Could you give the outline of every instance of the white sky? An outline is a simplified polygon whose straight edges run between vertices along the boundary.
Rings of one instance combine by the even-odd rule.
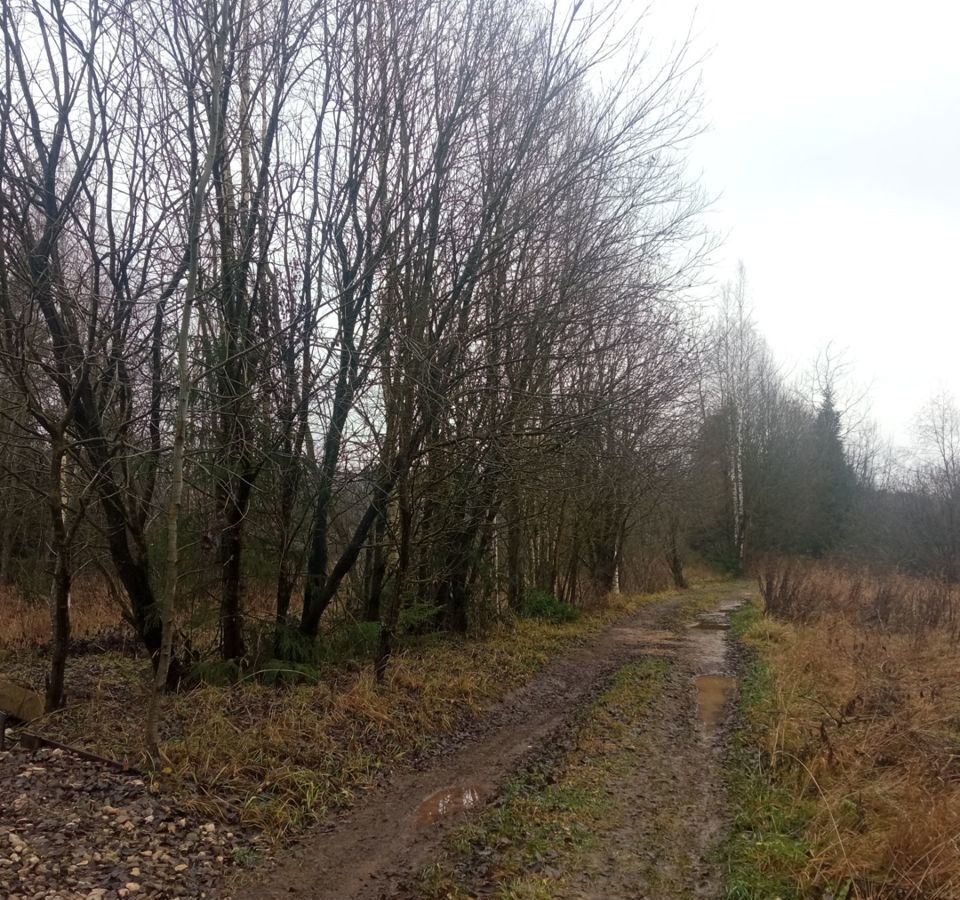
[[[853,379],[869,388],[871,412],[884,432],[901,444],[910,441],[915,413],[938,389],[959,393],[960,294],[956,264],[960,246],[960,3],[919,0],[913,2],[720,0],[657,0],[648,20],[650,42],[658,47],[683,35],[692,19],[695,51],[708,54],[703,66],[704,117],[709,130],[690,147],[690,167],[716,201],[707,217],[711,227],[725,236],[712,272],[717,283],[733,276],[738,258],[746,265],[750,298],[759,327],[788,371],[800,372],[829,343],[851,363]]]

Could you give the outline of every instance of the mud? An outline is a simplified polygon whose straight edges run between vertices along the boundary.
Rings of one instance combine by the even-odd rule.
[[[737,685],[737,679],[731,676],[723,675],[701,675],[696,677],[696,682],[698,709],[701,723],[708,734],[712,736],[716,733],[723,723],[730,704],[736,693]]]
[[[443,788],[432,793],[419,804],[416,813],[416,824],[421,827],[429,827],[437,824],[441,820],[456,813],[469,811],[480,806],[484,799],[488,798],[493,792],[490,786],[469,783]]]
[[[699,675],[721,672],[726,664],[727,633],[713,629],[666,630],[684,606],[682,594],[645,609],[633,619],[608,629],[584,646],[550,662],[533,681],[504,700],[471,729],[460,734],[420,770],[400,773],[360,806],[308,834],[269,870],[259,870],[223,895],[241,900],[270,900],[293,897],[375,900],[415,895],[415,875],[438,856],[444,837],[456,826],[493,799],[512,773],[545,753],[604,688],[615,670],[647,655],[671,660],[666,689],[651,716],[644,747],[638,751],[640,770],[630,783],[609,788],[631,792],[636,813],[622,832],[605,835],[600,858],[586,861],[582,875],[571,884],[569,897],[682,898],[718,896],[719,874],[709,856],[726,821],[715,744],[700,727],[693,679]],[[742,586],[724,588],[722,599],[729,609],[739,605]]]
[[[729,634],[729,615],[744,602],[742,586],[735,585],[715,609],[689,624],[676,647],[661,697],[640,726],[635,764],[606,788],[631,810],[614,827],[597,835],[597,849],[589,853],[580,870],[553,893],[555,897],[582,900],[713,900],[722,896],[722,875],[714,853],[727,828],[729,817],[720,763],[726,746],[727,724],[736,688],[735,665]]]

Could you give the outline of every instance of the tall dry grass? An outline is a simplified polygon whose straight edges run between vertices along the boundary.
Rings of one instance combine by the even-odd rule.
[[[85,646],[113,650],[126,647],[132,652],[139,648],[135,633],[123,616],[123,603],[101,575],[89,575],[75,580],[71,592],[71,640],[75,651]],[[48,647],[52,633],[49,607],[44,597],[30,594],[12,585],[0,585],[0,652],[29,649],[43,651]],[[186,640],[194,653],[200,656],[215,654],[218,641],[218,600],[216,596],[194,592],[182,598],[177,611],[176,624],[178,639]],[[275,619],[275,596],[270,585],[252,584],[247,593],[244,612],[248,629],[253,633],[259,627],[266,632]],[[290,615],[296,615],[299,606],[295,602]]]
[[[957,590],[937,582],[794,562],[769,563],[760,579],[767,611],[792,622],[788,627],[758,626],[755,637],[773,674],[776,691],[769,708],[767,754],[778,779],[815,810],[806,836],[812,851],[806,876],[809,887],[845,886],[852,898],[960,898],[960,645],[957,638]]]
[[[837,615],[871,628],[916,635],[935,634],[960,641],[960,587],[937,579],[912,577],[894,573],[880,573],[863,566],[827,564],[810,560],[786,559],[768,559],[759,566],[758,576],[766,612],[780,618],[795,622],[812,622],[828,615]]]
[[[71,591],[71,636],[76,641],[118,640],[134,638],[132,631],[124,624],[119,603],[111,594],[106,584],[99,578],[92,577],[78,580]],[[51,631],[50,611],[44,599],[29,596],[15,586],[0,584],[0,651],[43,647],[49,642]]]

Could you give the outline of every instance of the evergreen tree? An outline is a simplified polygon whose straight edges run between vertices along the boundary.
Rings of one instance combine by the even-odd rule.
[[[811,464],[808,525],[807,529],[806,552],[815,557],[821,557],[837,549],[841,543],[847,530],[856,494],[856,477],[846,458],[842,437],[840,415],[836,408],[832,389],[828,384],[811,431],[810,460]]]

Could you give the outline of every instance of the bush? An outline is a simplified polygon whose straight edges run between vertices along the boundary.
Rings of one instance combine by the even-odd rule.
[[[290,663],[301,664],[316,668],[326,665],[338,665],[350,660],[370,658],[375,652],[381,623],[360,621],[349,617],[342,617],[331,622],[328,629],[323,631],[315,638],[304,636],[294,624],[276,625],[272,624],[251,642],[258,650],[253,653],[254,665],[261,669],[275,659],[281,659]],[[266,658],[267,663],[258,662]]]
[[[363,659],[372,657],[376,650],[380,632],[380,621],[360,621],[353,619],[344,619],[333,624],[329,631],[320,636],[317,647],[319,656],[324,662],[336,664],[349,660]]]
[[[240,671],[238,663],[234,660],[207,659],[199,661],[191,667],[189,681],[210,686],[223,687],[233,683],[239,679]]]
[[[437,604],[417,600],[402,608],[399,615],[398,628],[399,633],[403,635],[422,635],[436,631],[443,611]]]
[[[525,618],[534,618],[557,624],[575,621],[579,616],[579,610],[573,606],[560,600],[550,593],[543,591],[532,591],[527,596],[520,611],[520,615]]]

